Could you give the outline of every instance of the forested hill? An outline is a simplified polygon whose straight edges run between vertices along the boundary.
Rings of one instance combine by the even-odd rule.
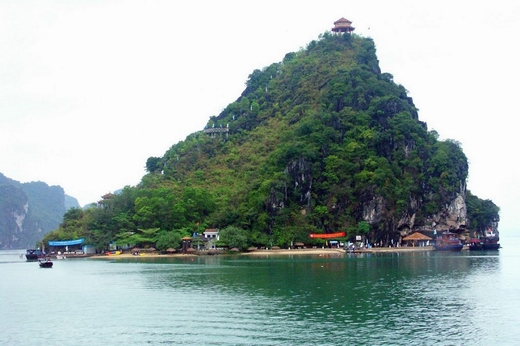
[[[435,227],[440,230],[467,227],[479,231],[498,224],[498,208],[490,201],[481,200],[467,191],[468,162],[459,144],[453,140],[443,141],[418,118],[418,110],[404,87],[393,82],[392,74],[381,73],[373,40],[353,34],[334,35],[327,32],[300,51],[287,54],[282,61],[252,72],[241,95],[218,115],[211,117],[205,129],[172,146],[163,157],[151,157],[146,161],[147,173],[137,187],[127,187],[118,196],[110,195],[103,200],[104,208],[92,211],[85,226],[94,242],[112,238],[135,243],[137,230],[155,230],[158,239],[181,230],[188,232],[212,228],[245,230],[248,245],[287,245],[294,241],[310,242],[308,234],[346,231],[349,238],[362,231],[372,242],[388,243],[413,230]]]

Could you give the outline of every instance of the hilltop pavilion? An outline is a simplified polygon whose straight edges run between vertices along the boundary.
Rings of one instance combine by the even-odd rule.
[[[343,33],[348,32],[346,33],[351,33],[356,29],[350,25],[353,23],[347,19],[343,17],[334,22],[334,26],[331,30],[335,33]]]

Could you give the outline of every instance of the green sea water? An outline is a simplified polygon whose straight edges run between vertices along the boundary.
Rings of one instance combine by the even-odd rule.
[[[520,307],[520,258],[513,246],[502,241],[503,248],[498,251],[449,253],[429,252],[375,254],[342,254],[326,256],[218,256],[171,258],[93,259],[70,259],[55,261],[53,269],[40,269],[37,264],[20,258],[21,251],[0,251],[0,309],[0,345],[56,344],[61,345],[398,345],[519,345]]]

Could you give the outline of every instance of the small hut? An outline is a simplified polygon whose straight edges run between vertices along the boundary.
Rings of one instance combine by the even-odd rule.
[[[353,23],[347,19],[342,17],[343,18],[341,18],[334,22],[334,26],[331,30],[333,32],[337,34],[344,33],[351,33],[356,29],[350,25]]]
[[[192,238],[188,236],[184,236],[186,237],[181,238],[182,242],[182,253],[187,253],[187,251],[190,247],[191,249],[191,242]]]
[[[414,248],[416,245],[423,246],[428,245],[428,242],[433,239],[419,232],[415,232],[403,238],[403,242],[404,241],[408,243],[411,243]]]

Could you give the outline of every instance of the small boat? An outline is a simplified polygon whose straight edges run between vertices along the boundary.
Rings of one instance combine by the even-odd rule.
[[[53,262],[49,259],[41,259],[38,261],[39,263],[40,268],[52,268],[53,266]]]
[[[345,245],[344,250],[348,253],[357,253],[361,252],[359,247],[358,247],[354,244],[350,244],[352,245],[346,246]]]
[[[447,232],[443,232],[440,236],[439,235],[435,241],[434,248],[434,249],[438,251],[461,251],[463,247],[463,245],[458,238],[456,233]]]
[[[35,261],[45,258],[45,253],[38,249],[27,249],[26,252],[25,256],[27,261]]]

